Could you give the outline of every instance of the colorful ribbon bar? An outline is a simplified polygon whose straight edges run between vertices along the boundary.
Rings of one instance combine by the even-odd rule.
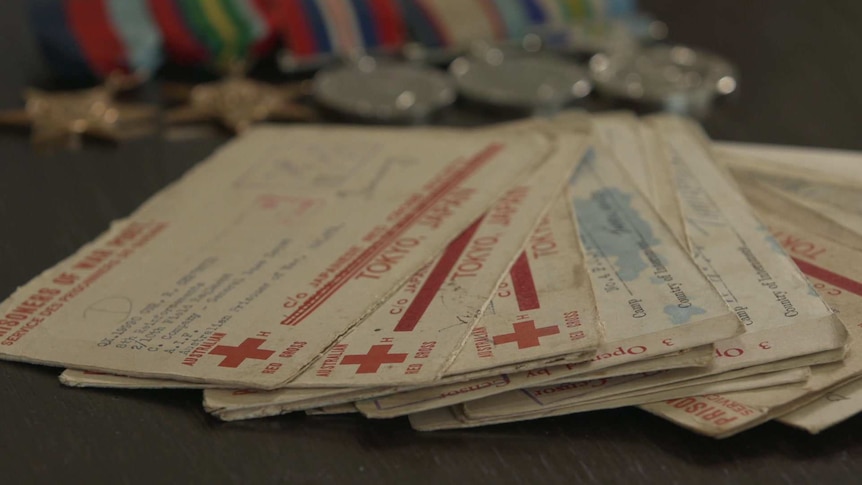
[[[629,17],[636,11],[636,0],[29,0],[31,18],[38,41],[51,65],[63,77],[77,78],[92,77],[103,78],[118,70],[129,72],[154,72],[166,58],[183,65],[209,64],[225,68],[235,62],[269,54],[279,38],[295,59],[317,62],[330,56],[367,52],[393,51],[411,40],[430,48],[446,48],[462,46],[476,39],[498,40],[521,37],[534,26],[547,25],[560,26],[586,18]]]
[[[162,37],[146,0],[29,0],[29,11],[34,33],[51,68],[62,78],[83,80],[97,78],[106,78],[115,72],[150,73],[156,70],[162,62]]]

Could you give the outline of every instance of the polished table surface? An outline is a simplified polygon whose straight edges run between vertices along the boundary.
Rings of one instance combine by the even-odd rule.
[[[772,423],[723,441],[703,438],[634,408],[592,413],[463,431],[423,434],[411,430],[406,419],[371,421],[355,416],[310,418],[300,414],[228,424],[218,422],[202,412],[199,392],[74,390],[60,387],[57,369],[0,362],[0,483],[315,483],[328,482],[409,483],[441,482],[534,483],[540,482],[599,483],[649,482],[664,483],[858,483],[862,474],[862,416],[815,436]],[[820,146],[862,150],[859,128],[862,120],[862,30],[862,4],[851,0],[816,2],[799,0],[683,2],[653,0],[642,4],[669,25],[672,40],[709,49],[737,62],[742,74],[741,93],[717,108],[704,125],[716,139]],[[210,136],[179,141],[141,140],[117,146],[89,144],[82,151],[39,154],[30,149],[26,135],[2,132],[0,136],[0,296],[4,297],[99,234],[111,220],[124,216],[215,149],[225,136]],[[18,108],[21,88],[44,73],[21,18],[22,0],[3,0],[0,11],[0,108]]]

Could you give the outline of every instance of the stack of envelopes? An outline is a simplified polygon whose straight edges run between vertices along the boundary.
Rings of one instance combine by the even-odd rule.
[[[0,358],[67,367],[60,380],[75,387],[202,388],[204,409],[226,421],[305,411],[314,414],[358,412],[372,419],[406,416],[419,431],[471,427],[633,405],[701,433],[723,438],[773,418],[816,432],[862,409],[862,355],[850,345],[862,328],[862,177],[840,163],[814,165],[818,152],[773,153],[714,145],[692,121],[670,116],[639,118],[627,113],[591,115],[574,111],[553,118],[471,130],[325,127],[261,127],[234,141],[69,258],[35,278],[0,305]]]

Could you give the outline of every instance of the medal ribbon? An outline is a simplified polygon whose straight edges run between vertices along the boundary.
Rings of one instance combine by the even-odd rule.
[[[541,25],[547,23],[547,17],[543,8],[539,5],[538,0],[520,0],[530,24],[535,25]]]
[[[149,6],[156,23],[164,39],[164,45],[168,55],[171,59],[181,64],[198,64],[204,62],[209,54],[206,47],[192,34],[190,25],[184,16],[180,5],[174,0],[149,0]]]
[[[280,31],[283,41],[296,59],[312,59],[324,55],[356,51],[360,47],[373,53],[378,48],[392,48],[401,46],[410,38],[430,48],[442,48],[465,44],[475,39],[494,39],[519,38],[535,26],[551,25],[560,26],[613,11],[615,14],[630,13],[635,0],[606,0],[614,6],[605,6],[605,0],[282,0],[268,0],[276,3],[272,8],[273,25]]]
[[[406,20],[397,0],[351,0],[356,19],[363,33],[364,44],[368,50],[384,49],[389,50],[402,46],[407,40],[407,33]]]
[[[350,0],[352,8],[355,14],[355,18],[361,32],[362,38],[362,45],[369,49],[373,49],[380,46],[382,43],[379,37],[372,7],[370,2],[363,0]]]
[[[544,12],[545,25],[563,25],[567,23],[566,14],[561,3],[566,0],[535,0],[536,2]]]
[[[505,25],[505,33],[502,38],[518,38],[524,35],[530,23],[530,18],[521,0],[494,0],[497,9],[502,20]]]
[[[402,7],[399,0],[286,0],[273,7],[272,18],[294,60],[315,63],[328,56],[340,54],[351,54],[364,51],[377,52],[381,47],[388,50],[399,47],[407,41],[407,21],[404,16],[411,10]],[[404,0],[414,4],[417,0]]]
[[[250,6],[253,13],[259,20],[263,31],[257,39],[254,47],[254,51],[257,57],[264,57],[275,49],[278,39],[276,35],[277,23],[275,18],[276,10],[275,4],[280,3],[278,0],[251,0]]]
[[[133,71],[152,73],[162,64],[162,38],[147,4],[146,0],[110,0],[108,4],[110,18],[119,34],[121,40],[125,47],[126,56],[130,62]]]
[[[475,39],[493,39],[495,32],[494,21],[488,17],[488,11],[485,7],[484,0],[417,0],[417,3],[424,6],[425,10],[446,33],[447,45],[465,45]]]
[[[207,53],[206,58],[206,62],[215,62],[219,54],[222,50],[222,41],[215,29],[208,21],[202,5],[203,0],[176,0],[176,3],[189,30],[190,34],[204,47]]]
[[[243,13],[235,0],[219,0],[212,2],[221,7],[220,11],[224,14],[220,18],[224,21],[226,21],[225,26],[231,27],[228,31],[228,35],[233,35],[232,42],[226,42],[230,47],[227,56],[228,60],[235,59],[245,59],[250,52],[253,35],[253,28],[252,21],[247,17]]]
[[[126,61],[124,49],[116,33],[108,20],[108,12],[104,0],[95,0],[87,2],[82,2],[71,0],[64,0],[64,4],[69,25],[83,52],[88,64],[96,76],[104,78],[111,74],[114,70],[120,69],[127,71],[129,67]]]
[[[232,61],[239,57],[241,39],[238,27],[230,16],[226,9],[226,3],[222,0],[197,0],[199,12],[202,16],[198,18],[198,27],[205,31],[204,35],[214,39],[212,45],[217,46],[211,53],[213,59],[217,65],[226,66]]]
[[[126,57],[125,48],[110,21],[110,13],[105,0],[78,1],[74,0],[64,0],[66,17],[72,32],[82,49],[88,64],[95,75],[101,78],[105,78],[115,71],[120,70],[128,72],[131,67]]]
[[[253,2],[246,0],[229,0],[229,3],[232,7],[231,11],[234,11],[238,18],[238,21],[245,36],[244,45],[244,51],[256,50],[256,45],[263,40],[269,37],[269,27],[265,18]]]
[[[636,0],[29,0],[29,12],[39,44],[51,66],[66,78],[106,77],[118,70],[129,72],[154,72],[162,62],[162,48],[170,59],[182,64],[208,63],[223,67],[250,55],[263,56],[275,47],[276,33],[296,58],[303,59],[354,51],[398,48],[411,39],[432,48],[462,45],[474,39],[493,39],[518,38],[535,25],[561,25],[591,17],[624,17],[636,13]]]
[[[323,15],[318,6],[316,0],[298,0],[302,3],[305,14],[305,19],[308,23],[314,36],[317,49],[316,54],[324,53],[327,54],[333,52],[333,44],[330,38]]]
[[[104,79],[117,72],[134,73],[152,73],[159,67],[162,61],[162,35],[145,0],[29,0],[29,14],[37,40],[52,69],[61,77],[81,80]]]
[[[432,14],[420,0],[400,0],[400,4],[406,20],[409,31],[414,40],[427,47],[441,47],[451,45],[451,42],[446,33],[438,18]]]
[[[348,0],[317,0],[317,4],[323,18],[327,33],[333,48],[332,53],[349,53],[354,52],[363,44],[359,28],[355,21],[355,15],[351,5]]]
[[[506,39],[508,36],[508,26],[503,16],[504,13],[495,0],[476,0],[484,12],[485,16],[489,23],[493,34],[492,38],[497,40]],[[509,11],[510,14],[514,12]]]
[[[276,27],[282,34],[284,45],[298,58],[308,58],[319,51],[318,42],[310,24],[306,20],[305,8],[300,0],[282,2],[274,6],[273,16]]]
[[[233,61],[246,60],[250,54],[264,55],[273,47],[272,22],[273,7],[269,0],[149,0],[151,8],[163,33],[169,53],[179,62],[187,64],[207,62],[223,68],[228,68]]]
[[[407,42],[407,26],[405,13],[401,8],[397,0],[356,0],[360,3],[366,3],[373,15],[380,46],[386,48],[392,48],[399,47]]]
[[[53,0],[30,0],[28,12],[35,36],[48,65],[52,66],[60,76],[77,80],[86,80],[91,78],[94,73],[90,66],[81,46],[75,36],[69,23],[64,4]]]

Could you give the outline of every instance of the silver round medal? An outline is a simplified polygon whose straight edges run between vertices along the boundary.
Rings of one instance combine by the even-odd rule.
[[[349,65],[320,71],[314,78],[312,88],[314,99],[323,106],[349,117],[377,123],[420,123],[439,110],[455,102],[456,94],[452,80],[447,74],[432,68],[412,64],[382,61],[366,56]]]
[[[607,55],[599,53],[590,60],[590,72],[597,91],[606,96],[658,106],[669,111],[698,115],[706,113],[716,96],[727,95],[735,91],[738,85],[738,77],[732,65],[724,59],[714,55],[682,46],[657,45],[652,47]]]
[[[478,103],[494,107],[526,111],[536,114],[549,114],[559,110],[575,100],[586,97],[592,91],[587,70],[574,63],[550,54],[530,54],[503,49],[489,48],[479,55],[461,57],[452,62],[450,69],[460,93],[465,98]]]

